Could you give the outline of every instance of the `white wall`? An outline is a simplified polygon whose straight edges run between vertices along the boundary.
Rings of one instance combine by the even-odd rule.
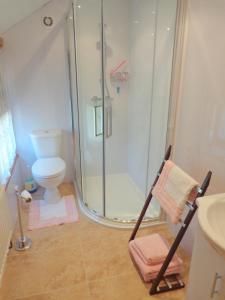
[[[0,34],[2,34],[31,14],[45,4],[51,0],[20,0],[19,5],[17,0],[1,0],[0,3]]]
[[[29,135],[32,130],[41,129],[60,128],[64,130],[63,141],[63,156],[67,165],[66,181],[70,181],[72,177],[71,163],[72,159],[71,130],[71,118],[68,75],[67,64],[67,45],[65,40],[66,34],[65,16],[68,9],[68,1],[63,1],[55,0],[13,28],[4,35],[5,45],[3,54],[10,88],[10,94],[16,138],[18,152],[21,158],[25,163],[31,165],[36,160]],[[42,18],[47,15],[52,16],[54,21],[53,26],[49,28],[43,25]]]
[[[225,189],[225,92],[225,86],[224,82],[225,74],[225,38],[224,34],[225,22],[225,2],[222,0],[189,0],[188,9],[188,35],[186,45],[186,55],[184,63],[184,70],[181,97],[179,107],[179,113],[176,125],[174,156],[175,162],[200,182],[203,180],[208,170],[212,170],[213,174],[212,181],[208,193],[224,193]],[[183,244],[188,251],[191,252],[196,225],[196,217],[184,240]]]

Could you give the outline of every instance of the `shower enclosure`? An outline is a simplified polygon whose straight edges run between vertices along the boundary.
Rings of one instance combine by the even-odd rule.
[[[166,145],[170,97],[170,90],[178,0],[78,0],[73,2],[73,7],[68,18],[69,38],[69,58],[74,140],[74,158],[76,187],[80,197],[80,203],[86,213],[99,221],[117,226],[123,225],[127,226],[137,219],[162,159]],[[162,221],[162,215],[159,207],[155,201],[145,217],[146,224]]]

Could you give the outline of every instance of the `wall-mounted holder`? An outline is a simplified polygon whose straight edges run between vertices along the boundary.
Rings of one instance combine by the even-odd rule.
[[[17,202],[18,218],[19,222],[20,236],[16,241],[15,245],[15,249],[18,251],[24,251],[32,247],[32,240],[28,237],[24,235],[23,227],[22,223],[21,208],[21,200],[28,202],[32,201],[32,197],[30,193],[25,190],[21,193],[19,191],[18,187],[15,187]]]
[[[126,71],[120,72],[122,71],[118,71],[118,72],[111,74],[110,73],[110,78],[112,82],[124,82],[128,81],[129,75],[130,74]]]

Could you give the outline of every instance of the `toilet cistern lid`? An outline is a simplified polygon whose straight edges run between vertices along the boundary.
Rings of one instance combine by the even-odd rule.
[[[39,159],[33,164],[32,168],[32,172],[35,176],[43,178],[49,178],[58,176],[60,173],[64,171],[66,167],[65,163],[61,158],[57,157],[52,157],[54,158],[43,158]]]

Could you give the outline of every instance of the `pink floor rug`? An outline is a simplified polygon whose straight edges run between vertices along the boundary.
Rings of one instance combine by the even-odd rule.
[[[79,217],[77,208],[75,202],[74,196],[72,195],[62,197],[61,201],[55,204],[49,204],[42,200],[34,200],[30,203],[29,214],[28,226],[28,230],[32,230],[40,228],[53,226],[57,225],[61,225],[66,223],[70,223],[79,221]]]

